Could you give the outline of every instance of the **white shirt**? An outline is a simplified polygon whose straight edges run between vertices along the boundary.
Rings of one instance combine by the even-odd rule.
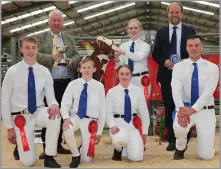
[[[128,58],[134,61],[134,69],[133,73],[140,73],[146,71],[148,71],[147,64],[147,57],[149,56],[150,52],[150,45],[143,41],[139,38],[138,39],[133,42],[135,42],[134,47],[134,53],[130,52],[130,48],[133,41],[131,40],[122,44],[121,44],[119,48],[125,50],[125,55],[121,55],[119,56],[120,60],[120,62],[118,65],[118,66],[121,64],[128,64]]]
[[[176,30],[177,44],[177,48],[176,46],[177,52],[177,53],[181,58],[180,48],[181,50],[181,38],[182,26],[181,22],[177,25],[171,25],[173,24],[169,23],[169,32],[170,42],[171,42],[173,31],[173,27],[176,26],[177,27]]]
[[[119,84],[118,85],[114,87],[109,90],[106,97],[107,115],[107,123],[110,128],[111,128],[116,125],[113,114],[117,114],[124,115],[124,101],[125,93],[124,90],[126,89]],[[129,90],[129,94],[131,101],[132,114],[136,113],[141,115],[142,124],[143,134],[147,134],[148,133],[149,123],[150,125],[149,113],[145,99],[143,91],[140,87],[136,86],[137,85],[130,84],[127,89]]]
[[[13,124],[12,119],[11,112],[18,112],[28,108],[28,79],[29,69],[27,68],[31,67],[25,63],[23,59],[22,61],[10,67],[7,72],[3,81],[2,88],[2,117],[5,125],[7,129],[12,128],[13,128]],[[36,101],[37,107],[44,106],[44,96],[46,96],[48,106],[55,104],[59,106],[55,98],[54,92],[53,81],[51,74],[47,68],[37,63],[32,66],[35,79],[36,97]]]
[[[219,77],[219,70],[218,66],[211,62],[201,58],[196,62],[197,64],[198,69],[199,89],[199,98],[196,102],[192,107],[193,108],[197,111],[199,111],[205,106],[215,105],[214,104],[214,99],[213,94],[217,86]],[[174,67],[172,75],[172,79],[171,83],[172,89],[173,99],[175,103],[178,112],[179,108],[184,106],[183,102],[187,102],[191,103],[191,83],[192,73],[194,69],[193,62],[191,59],[187,59],[183,61],[178,63],[174,66]]]
[[[86,115],[93,118],[98,118],[98,128],[97,135],[101,135],[102,133],[105,122],[106,116],[106,110],[105,93],[103,84],[93,79],[91,79],[91,80],[87,82],[88,86],[87,91],[87,97],[88,95],[87,102],[87,110]],[[84,88],[84,83],[87,83],[81,78],[79,78],[69,83],[64,93],[61,104],[61,114],[63,118],[64,119],[69,118],[69,112],[73,113],[77,113],[78,111],[78,107],[81,93]]]

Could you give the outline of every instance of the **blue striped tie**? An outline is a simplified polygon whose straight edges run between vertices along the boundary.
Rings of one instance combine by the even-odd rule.
[[[128,58],[128,64],[131,69],[132,73],[134,69],[134,64],[132,60]],[[132,42],[131,46],[130,47],[130,52],[134,53],[134,48],[135,42]]]
[[[197,100],[198,100],[199,96],[199,85],[198,76],[198,72],[197,63],[193,63],[194,67],[193,74],[192,72],[191,87],[191,106],[194,105]]]
[[[84,117],[85,117],[87,109],[87,89],[88,85],[86,82],[84,85],[84,88],[81,93],[80,98],[78,110],[78,116],[82,119]]]
[[[128,123],[130,123],[131,119],[131,114],[132,116],[131,109],[131,102],[130,98],[128,94],[129,90],[127,89],[123,90],[125,91],[125,98],[124,113],[124,120]]]
[[[33,71],[33,67],[29,67],[28,70],[29,68],[28,83],[28,109],[31,114],[33,114],[36,110],[37,109],[36,104],[36,94],[35,83],[35,79]]]

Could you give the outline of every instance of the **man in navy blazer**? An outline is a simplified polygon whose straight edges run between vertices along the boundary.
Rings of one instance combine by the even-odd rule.
[[[161,88],[165,109],[165,123],[168,130],[168,140],[169,144],[166,151],[175,151],[175,143],[176,139],[174,135],[173,126],[172,113],[175,108],[174,102],[172,96],[171,84],[172,72],[174,64],[170,61],[170,56],[175,53],[172,53],[175,45],[176,54],[180,60],[188,58],[188,54],[186,50],[186,40],[190,35],[195,34],[195,30],[182,24],[181,20],[183,12],[183,7],[181,3],[173,2],[167,7],[169,22],[170,20],[169,26],[162,28],[157,31],[154,48],[152,54],[153,58],[159,65],[157,76],[157,81],[160,82]],[[190,138],[190,132],[188,136]]]

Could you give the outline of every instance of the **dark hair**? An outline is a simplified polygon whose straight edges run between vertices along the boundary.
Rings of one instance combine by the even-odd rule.
[[[21,46],[25,40],[27,42],[32,42],[38,45],[38,41],[37,38],[36,38],[32,36],[29,36],[22,38],[21,43]]]
[[[132,74],[132,71],[130,67],[128,66],[130,65],[125,64],[121,65],[120,65],[117,70],[118,75],[121,68],[128,68],[129,69],[131,74]]]
[[[200,40],[202,44],[202,40],[201,36],[194,34],[192,35],[191,35],[185,40],[188,41],[190,39],[198,39],[196,38],[200,39]]]
[[[181,10],[181,13],[183,13],[183,5],[181,3],[177,2],[173,2],[167,7],[167,11],[169,14],[169,9],[171,5],[175,4],[179,6],[180,6]]]
[[[80,65],[87,62],[92,62],[94,67],[95,67],[95,63],[93,59],[89,56],[87,56],[81,60]]]

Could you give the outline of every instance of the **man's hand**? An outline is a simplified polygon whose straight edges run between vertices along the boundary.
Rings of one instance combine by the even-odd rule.
[[[168,58],[164,63],[164,66],[168,68],[168,69],[173,67],[175,65],[171,62],[170,61]]]
[[[63,131],[64,131],[70,128],[69,125],[72,125],[73,127],[73,125],[72,121],[68,118],[66,119],[64,119],[63,126],[62,127]]]
[[[118,133],[120,130],[118,126],[113,126],[111,129],[111,133],[114,134]]]
[[[94,143],[96,144],[94,145],[99,144],[101,136],[99,135],[95,135],[95,142]]]
[[[7,135],[9,142],[13,144],[17,144],[16,139],[16,134],[14,128],[9,128],[11,129],[7,129]]]
[[[73,60],[69,58],[66,59],[68,63],[67,67],[71,67],[73,62]]]
[[[180,107],[179,113],[178,116],[189,116],[193,115],[196,111],[195,109],[187,107]]]
[[[58,107],[56,106],[58,105],[50,105],[52,106],[48,107],[47,112],[48,110],[49,118],[48,116],[49,120],[55,120],[55,119],[57,115],[58,120],[60,116],[60,111]]]
[[[187,126],[190,122],[190,117],[188,116],[182,116],[178,118],[178,123],[179,123],[181,127],[186,128]]]
[[[52,56],[52,58],[53,60],[58,62],[64,57],[63,53],[57,53],[57,54]]]

